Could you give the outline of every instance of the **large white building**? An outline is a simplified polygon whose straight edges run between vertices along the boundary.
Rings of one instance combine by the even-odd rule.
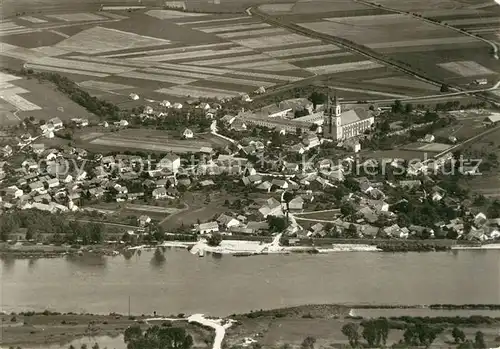
[[[343,111],[335,95],[333,103],[328,96],[327,105],[324,112],[323,134],[325,138],[336,140],[346,140],[361,135],[374,124],[374,116],[373,112],[362,107],[356,107],[349,110]]]

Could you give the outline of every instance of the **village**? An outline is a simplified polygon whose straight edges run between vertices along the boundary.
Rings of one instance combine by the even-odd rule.
[[[87,119],[72,118],[66,122],[57,117],[46,121],[26,120],[20,128],[32,130],[16,137],[17,144],[2,146],[1,179],[1,205],[4,219],[18,210],[36,210],[66,215],[69,220],[103,224],[103,236],[108,229],[107,224],[114,225],[115,239],[140,242],[184,234],[183,239],[192,240],[217,234],[231,238],[268,237],[283,233],[282,242],[288,244],[298,243],[300,239],[425,240],[456,240],[486,242],[500,238],[500,205],[497,200],[479,210],[476,202],[457,188],[456,178],[478,174],[481,167],[468,161],[458,163],[451,150],[457,142],[456,137],[447,137],[448,145],[437,143],[434,134],[426,134],[417,140],[428,150],[432,145],[439,151],[426,159],[372,157],[373,151],[360,151],[385,125],[391,109],[362,105],[342,105],[336,94],[282,101],[256,111],[242,110],[234,114],[226,113],[220,104],[212,108],[208,102],[189,102],[187,116],[192,112],[202,113],[209,123],[210,135],[226,142],[226,147],[202,147],[177,154],[173,152],[146,154],[128,149],[121,152],[98,152],[66,144],[50,147],[47,143],[71,130],[76,134],[89,129],[112,129],[113,134],[152,120],[168,117],[168,109],[182,109],[163,100],[158,106],[146,105],[140,114],[121,120],[90,125]],[[189,194],[210,206],[211,196],[223,193],[226,198],[211,217],[198,216],[196,223],[183,220],[183,214],[191,211],[184,198]],[[2,234],[3,240],[49,242],[54,236],[26,232],[21,223],[5,225]],[[192,127],[178,131],[178,142],[188,142],[197,136]],[[493,113],[481,118],[484,130],[492,129],[498,120],[498,114]],[[106,207],[128,207],[127,224]],[[409,132],[397,125],[390,134],[400,135]],[[175,215],[182,225],[169,225]],[[411,110],[412,115],[424,115],[425,111]],[[432,121],[421,124],[428,128]],[[409,129],[421,127],[416,123]]]

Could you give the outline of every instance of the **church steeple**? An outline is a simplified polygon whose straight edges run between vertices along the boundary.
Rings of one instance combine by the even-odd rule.
[[[335,110],[334,114],[336,117],[340,117],[341,115],[341,106],[339,102],[338,103],[337,94],[335,90],[334,99],[334,106]]]

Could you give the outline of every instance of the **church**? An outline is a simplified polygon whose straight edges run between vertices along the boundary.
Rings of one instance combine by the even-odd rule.
[[[373,112],[362,107],[355,107],[349,110],[343,111],[342,108],[335,95],[333,103],[328,95],[327,104],[323,116],[323,134],[324,138],[340,141],[345,140],[362,135],[368,128],[369,130],[374,123],[374,116]]]

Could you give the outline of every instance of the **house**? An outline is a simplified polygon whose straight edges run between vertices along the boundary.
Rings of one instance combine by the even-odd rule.
[[[18,198],[22,196],[24,194],[23,191],[16,186],[10,186],[3,190],[5,191],[5,195],[11,198]]]
[[[487,85],[488,83],[488,82],[487,78],[478,78],[480,79],[475,79],[473,82],[473,84],[478,85]]]
[[[210,109],[211,109],[211,107],[208,103],[204,102],[200,103],[197,107],[198,108],[206,111]]]
[[[288,163],[288,162],[284,164],[283,169],[284,171],[291,172],[295,172],[299,171],[299,165],[296,163]]]
[[[218,222],[214,221],[211,222],[203,223],[198,226],[197,230],[199,234],[203,235],[219,231],[219,226]]]
[[[435,136],[431,134],[427,134],[420,140],[423,142],[427,143],[431,143],[435,141]]]
[[[122,127],[126,127],[130,124],[129,123],[127,120],[123,119],[118,122],[118,126]]]
[[[52,179],[47,180],[48,187],[51,188],[55,188],[59,186],[60,184],[59,179],[57,178],[50,178]]]
[[[256,188],[260,190],[264,190],[265,191],[270,192],[272,186],[271,182],[267,181],[260,183]]]
[[[271,182],[272,185],[280,189],[287,189],[288,187],[289,186],[287,181],[286,180],[274,178]]]
[[[204,180],[199,182],[200,186],[205,187],[207,187],[215,185],[216,184],[212,181],[214,180]]]
[[[182,109],[183,107],[183,105],[181,103],[177,102],[173,104],[172,107],[172,108],[177,109]]]
[[[6,145],[0,149],[0,153],[2,153],[2,156],[5,157],[9,157],[13,154],[13,150],[11,146],[10,145]]]
[[[32,144],[31,147],[32,151],[37,155],[39,155],[43,153],[45,149],[45,145],[42,143],[35,143],[37,144]]]
[[[500,120],[500,113],[494,113],[490,115],[483,120],[483,123],[489,125],[498,123]]]
[[[230,125],[230,129],[236,131],[240,132],[245,131],[247,130],[247,126],[244,121],[238,118],[239,119],[234,119],[232,123]]]
[[[232,228],[230,227],[238,226],[242,223],[241,222],[235,218],[229,216],[225,214],[221,214],[217,219],[218,224],[228,229]]]
[[[129,99],[132,100],[139,100],[139,96],[138,95],[134,93],[130,93],[129,95]]]
[[[52,118],[46,123],[53,126],[54,130],[58,130],[63,128],[63,123],[59,117],[56,117]]]
[[[71,121],[78,127],[85,127],[89,125],[89,121],[88,119],[78,118],[72,118]]]
[[[266,202],[259,210],[259,211],[265,219],[268,216],[283,216],[283,212],[281,204],[279,201],[273,198],[269,198]]]
[[[167,197],[167,193],[166,188],[162,187],[161,188],[157,188],[152,191],[152,197],[157,200],[159,199],[163,199]]]
[[[162,100],[164,101],[160,102],[160,106],[167,108],[171,107],[173,105],[167,100]]]
[[[46,192],[44,185],[41,181],[37,181],[29,184],[31,191],[40,193],[41,194],[42,194]]]
[[[182,138],[187,139],[191,139],[195,136],[194,135],[193,131],[187,128],[183,131],[182,136]]]
[[[151,222],[151,218],[149,216],[145,215],[141,215],[138,219],[138,223],[140,227],[144,227]]]
[[[93,198],[97,198],[95,199],[101,198],[104,194],[104,189],[100,187],[96,187],[98,188],[91,188],[88,190],[88,194]]]
[[[474,216],[474,220],[473,222],[475,227],[481,227],[486,224],[488,220],[485,214],[481,212]]]
[[[320,223],[317,223],[310,227],[308,234],[307,232],[307,235],[308,237],[319,236],[323,237],[324,235],[325,237],[326,233],[324,230],[324,225]]]
[[[303,208],[304,203],[304,199],[300,196],[297,196],[288,203],[288,208],[291,210],[302,210]]]
[[[181,164],[181,160],[179,156],[175,154],[171,153],[172,154],[169,154],[159,161],[157,165],[157,169],[166,170],[168,170],[175,173],[179,170]]]

